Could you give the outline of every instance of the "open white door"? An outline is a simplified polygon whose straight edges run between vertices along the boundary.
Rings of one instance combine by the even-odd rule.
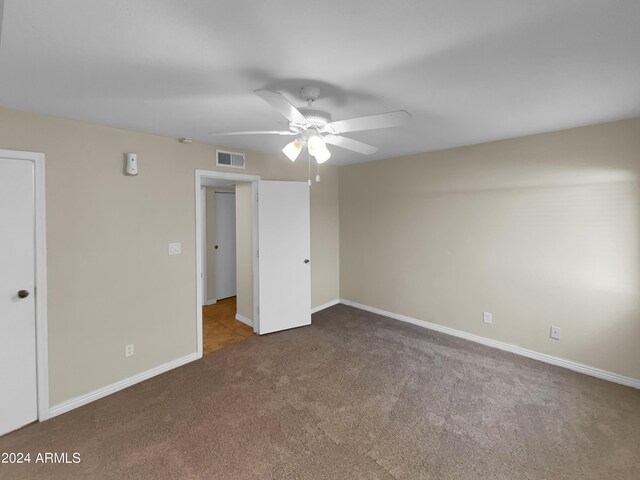
[[[306,182],[260,181],[258,206],[259,240],[259,335],[311,324],[310,235],[310,211],[309,188]]]

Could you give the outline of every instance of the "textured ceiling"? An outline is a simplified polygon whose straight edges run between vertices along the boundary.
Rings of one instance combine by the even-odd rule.
[[[429,0],[376,1],[360,0],[316,2],[248,0],[222,1],[200,0],[5,0],[0,56],[0,105],[136,130],[276,154],[288,139],[284,137],[208,137],[208,131],[284,129],[287,122],[252,92],[256,88],[278,89],[296,104],[302,104],[299,89],[310,82],[323,88],[316,105],[330,110],[335,120],[404,108],[415,116],[408,127],[353,133],[347,136],[379,146],[380,152],[367,158],[332,146],[331,164],[345,164],[446,148],[631,117],[640,116],[640,2],[636,0]]]

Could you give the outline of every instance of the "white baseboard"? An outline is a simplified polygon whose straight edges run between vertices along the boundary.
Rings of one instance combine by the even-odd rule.
[[[215,299],[211,299],[213,300],[206,300],[204,304],[205,306],[212,305],[217,303],[217,300]]]
[[[237,313],[236,312],[235,319],[251,327],[253,327],[253,321],[244,316]]]
[[[517,346],[458,330],[391,312],[358,303],[341,298],[340,303],[425,328],[468,340],[498,349],[568,369],[577,372],[634,388],[640,389],[640,380],[624,376],[579,363],[546,354],[540,353]]]
[[[61,414],[68,412],[74,409],[92,402],[155,376],[186,364],[198,359],[202,357],[197,353],[193,353],[172,361],[112,384],[93,391],[82,396],[76,397],[56,405],[50,408],[50,417],[54,417]]]
[[[312,314],[320,311],[335,305],[341,303],[341,299],[335,299],[328,302],[318,306],[312,308],[311,312]]]

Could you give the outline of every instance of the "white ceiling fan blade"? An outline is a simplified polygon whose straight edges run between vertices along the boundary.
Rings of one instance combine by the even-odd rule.
[[[378,148],[374,146],[358,141],[345,137],[337,135],[328,135],[323,137],[323,139],[326,143],[350,150],[351,150],[364,155],[369,155],[377,152]]]
[[[306,124],[307,122],[306,118],[280,93],[268,90],[255,90],[254,93],[267,102],[281,114],[291,122],[302,124]]]
[[[271,134],[276,135],[296,135],[296,133],[289,131],[238,131],[234,132],[209,132],[208,135],[217,136],[223,136],[244,135],[267,135]]]
[[[393,127],[405,125],[409,122],[412,117],[408,112],[402,110],[385,113],[360,117],[333,122],[326,125],[324,130],[331,133],[340,133]]]

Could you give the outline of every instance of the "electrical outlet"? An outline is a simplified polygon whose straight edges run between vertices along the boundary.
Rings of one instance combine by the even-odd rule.
[[[128,344],[130,345],[126,345],[125,350],[125,355],[126,357],[130,357],[134,355],[134,345],[132,344]]]
[[[550,338],[554,339],[559,340],[561,336],[561,330],[559,327],[553,326],[552,326],[550,330]]]
[[[483,322],[486,324],[492,324],[492,313],[490,312],[483,312]]]

